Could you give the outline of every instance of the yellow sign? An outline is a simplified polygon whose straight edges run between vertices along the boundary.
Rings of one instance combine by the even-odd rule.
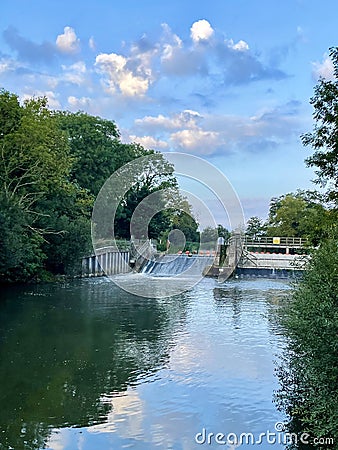
[[[273,244],[280,244],[280,237],[273,237]]]

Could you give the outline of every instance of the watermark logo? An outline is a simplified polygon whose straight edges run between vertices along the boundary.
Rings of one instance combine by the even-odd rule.
[[[242,206],[236,193],[226,176],[213,165],[201,158],[187,154],[173,152],[171,153],[157,153],[141,157],[126,164],[115,172],[104,184],[95,201],[92,217],[92,242],[96,257],[101,256],[103,248],[112,248],[119,251],[121,255],[125,254],[119,247],[119,241],[116,231],[116,220],[130,192],[137,192],[152,185],[149,195],[141,196],[130,219],[130,233],[137,259],[152,260],[153,255],[149,246],[149,224],[156,214],[169,208],[178,211],[183,211],[205,227],[216,228],[218,223],[226,223],[231,230],[245,226]],[[202,259],[192,258],[183,272],[171,273],[170,277],[175,283],[166,283],[164,292],[161,280],[148,280],[146,284],[137,282],[136,277],[116,277],[106,272],[107,276],[127,292],[140,296],[156,298],[179,294],[189,289],[199,282],[203,276],[202,270],[196,275],[196,265],[201,266]],[[187,239],[182,230],[173,230],[168,238],[176,240],[183,249]],[[163,263],[173,264],[172,260],[180,256],[172,254],[172,258],[167,258]],[[199,242],[199,248],[203,250],[203,242]],[[214,246],[216,250],[218,240],[215,240]],[[175,179],[179,181],[175,187]],[[130,262],[125,260],[126,265]]]
[[[273,431],[269,430],[256,434],[249,432],[236,433],[232,432],[225,433],[221,432],[213,432],[204,428],[195,435],[195,443],[199,445],[215,445],[226,446],[230,449],[234,449],[244,445],[260,446],[261,445],[273,445],[277,444],[282,445],[300,444],[305,445],[320,445],[333,446],[333,438],[320,438],[311,436],[311,434],[305,432],[300,434],[287,431],[287,425],[282,422],[276,422]]]

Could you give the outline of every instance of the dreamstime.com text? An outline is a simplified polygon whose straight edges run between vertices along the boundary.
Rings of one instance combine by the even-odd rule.
[[[226,433],[209,431],[204,427],[201,432],[195,434],[195,442],[200,445],[226,445],[236,447],[244,444],[246,445],[279,444],[286,445],[290,444],[317,445],[333,445],[333,438],[317,438],[312,436],[308,433],[304,433],[300,434],[287,432],[284,422],[277,422],[274,427],[275,431],[267,431],[257,434],[250,432],[245,432],[238,434],[232,432]]]

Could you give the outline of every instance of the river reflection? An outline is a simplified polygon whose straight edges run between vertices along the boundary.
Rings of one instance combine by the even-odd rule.
[[[233,433],[274,431],[274,423],[281,418],[272,404],[273,389],[278,388],[273,373],[273,360],[284,344],[275,316],[278,304],[287,294],[288,286],[280,282],[260,281],[232,281],[219,285],[213,280],[205,280],[186,293],[165,299],[149,299],[130,295],[105,279],[73,281],[68,284],[6,289],[0,304],[0,397],[1,401],[0,420],[0,448],[28,449],[81,450],[134,448],[139,449],[192,449],[204,447],[196,442],[195,437],[203,428],[211,432]],[[220,448],[214,442],[206,448]],[[276,443],[274,448],[284,448]],[[272,448],[263,444],[260,448]]]

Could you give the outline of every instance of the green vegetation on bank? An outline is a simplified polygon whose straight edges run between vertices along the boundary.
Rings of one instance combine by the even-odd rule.
[[[288,210],[291,214],[277,214],[282,207],[281,202],[277,203],[277,210],[270,218],[277,218],[278,226],[291,225],[290,216],[294,218],[293,228],[313,240],[318,247],[313,253],[310,265],[303,278],[295,288],[290,302],[283,310],[283,320],[284,332],[288,339],[279,373],[281,388],[276,395],[277,405],[286,412],[289,418],[288,431],[298,434],[307,433],[306,441],[310,444],[302,443],[300,439],[288,447],[294,449],[338,449],[338,227],[337,222],[338,200],[338,48],[332,48],[330,52],[334,67],[335,80],[329,81],[321,79],[315,89],[315,96],[310,100],[314,108],[314,132],[303,135],[303,143],[313,148],[314,154],[305,160],[307,164],[316,168],[317,178],[316,182],[326,189],[321,198],[326,202],[324,207],[310,203],[304,204],[303,198],[288,198]],[[305,228],[303,224],[307,213],[309,218]],[[282,200],[286,208],[286,196]]]
[[[319,448],[323,449],[338,448],[338,286],[338,235],[337,231],[328,239],[322,242],[320,247],[314,254],[309,268],[295,290],[291,301],[284,310],[283,325],[288,339],[288,343],[279,372],[281,388],[276,397],[278,405],[286,412],[290,419],[288,426],[290,432],[295,433],[300,437],[302,433],[309,433],[309,442],[314,446],[306,446],[301,443],[289,447],[302,449]]]

